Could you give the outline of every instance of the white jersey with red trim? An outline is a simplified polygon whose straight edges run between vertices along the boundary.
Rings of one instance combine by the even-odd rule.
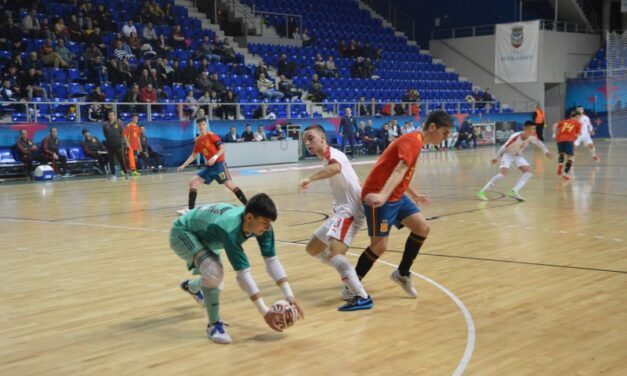
[[[341,172],[328,179],[333,194],[334,200],[333,206],[335,212],[345,210],[349,213],[357,217],[364,217],[363,206],[361,202],[361,185],[358,177],[345,154],[339,150],[329,146],[324,156],[324,166],[334,163],[338,163],[341,168]]]
[[[582,126],[581,129],[580,137],[583,137],[592,133],[593,127],[590,118],[586,115],[581,115],[578,119]]]
[[[522,131],[515,133],[511,135],[507,142],[501,147],[497,153],[497,158],[502,156],[506,153],[515,156],[521,156],[525,148],[530,144],[535,144],[545,153],[549,152],[547,148],[542,141],[541,141],[534,135],[530,136],[523,140]]]

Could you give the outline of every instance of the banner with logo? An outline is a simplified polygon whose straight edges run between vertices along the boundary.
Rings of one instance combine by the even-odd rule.
[[[504,121],[500,122],[496,122],[495,128],[496,130],[496,143],[501,144],[506,143],[510,136],[516,132],[516,127],[517,123],[514,121]]]
[[[476,137],[477,145],[491,145],[495,144],[495,122],[485,122],[483,123],[473,123],[473,132]]]
[[[531,21],[529,22],[521,22],[496,25],[495,42],[495,83],[516,83],[537,82],[538,76],[538,60],[540,21]]]

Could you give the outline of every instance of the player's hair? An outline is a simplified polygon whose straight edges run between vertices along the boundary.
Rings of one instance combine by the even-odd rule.
[[[86,128],[82,128],[84,129],[81,131],[81,133],[83,136],[84,134],[89,132],[90,131]]]
[[[196,121],[197,124],[201,122],[206,122],[206,118],[204,117],[198,117],[197,116]]]
[[[430,113],[427,118],[423,126],[423,129],[426,130],[433,122],[436,126],[436,128],[446,127],[450,128],[454,128],[454,122],[452,117],[446,112],[442,110],[437,110]]]
[[[575,117],[580,115],[578,111],[575,109],[570,112],[570,117],[572,117],[570,118]]]
[[[267,218],[273,221],[277,220],[277,211],[276,206],[272,199],[268,195],[264,193],[259,193],[250,198],[247,203],[245,209],[245,214],[252,214],[257,217],[262,217]]]
[[[307,127],[306,127],[304,131],[306,132],[310,130],[315,130],[322,134],[326,140],[326,132],[322,126],[318,124],[314,124]]]
[[[535,128],[536,124],[531,120],[527,120],[526,122],[525,120],[524,127],[534,126]]]

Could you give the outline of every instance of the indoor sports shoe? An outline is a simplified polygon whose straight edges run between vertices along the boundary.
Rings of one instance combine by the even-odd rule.
[[[562,176],[563,180],[568,181],[572,180],[571,179],[571,177],[567,174],[564,173]]]
[[[193,293],[193,292],[189,290],[189,280],[185,280],[181,282],[180,287],[183,291],[187,293],[193,298],[195,302],[204,307],[204,297],[202,291],[198,291],[197,293]]]
[[[360,296],[355,296],[352,300],[348,301],[345,305],[339,307],[337,311],[342,311],[344,312],[360,310],[371,309],[373,306],[373,300],[369,295],[367,298],[363,298]]]
[[[399,271],[396,268],[390,275],[390,279],[396,283],[403,288],[403,289],[410,297],[415,298],[417,297],[417,293],[416,289],[412,286],[411,276],[401,276]]]
[[[489,200],[485,192],[484,191],[480,191],[476,193],[476,194],[478,198],[484,201],[488,201]]]
[[[183,208],[185,209],[181,209],[176,211],[179,215],[183,215],[189,212],[191,210],[188,208]]]
[[[226,324],[220,321],[212,324],[208,324],[207,329],[207,334],[210,340],[215,343],[222,344],[228,344],[232,342],[231,336],[227,333],[225,328]]]
[[[355,296],[354,292],[346,285],[345,285],[341,292],[342,299],[346,301],[348,301],[352,300]]]
[[[559,163],[557,171],[557,175],[560,176],[562,175],[563,166],[564,165],[560,164]]]
[[[132,171],[131,174],[131,176],[141,176],[141,174],[137,171]]]
[[[507,195],[512,198],[521,202],[525,201],[524,200],[524,198],[516,191],[512,189]]]
[[[597,163],[601,163],[599,162],[601,161],[599,156],[597,155],[596,154],[593,158],[593,160],[597,162]]]

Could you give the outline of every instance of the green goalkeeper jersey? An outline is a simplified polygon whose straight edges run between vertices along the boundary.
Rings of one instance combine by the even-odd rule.
[[[245,207],[222,203],[215,203],[202,206],[190,211],[176,220],[173,225],[183,231],[192,233],[207,249],[219,255],[220,250],[224,249],[228,259],[234,270],[242,270],[250,267],[249,261],[241,245],[251,237],[256,237],[263,257],[271,257],[276,255],[273,228],[258,236],[243,233],[242,226]],[[193,270],[193,265],[188,265],[189,269]]]

